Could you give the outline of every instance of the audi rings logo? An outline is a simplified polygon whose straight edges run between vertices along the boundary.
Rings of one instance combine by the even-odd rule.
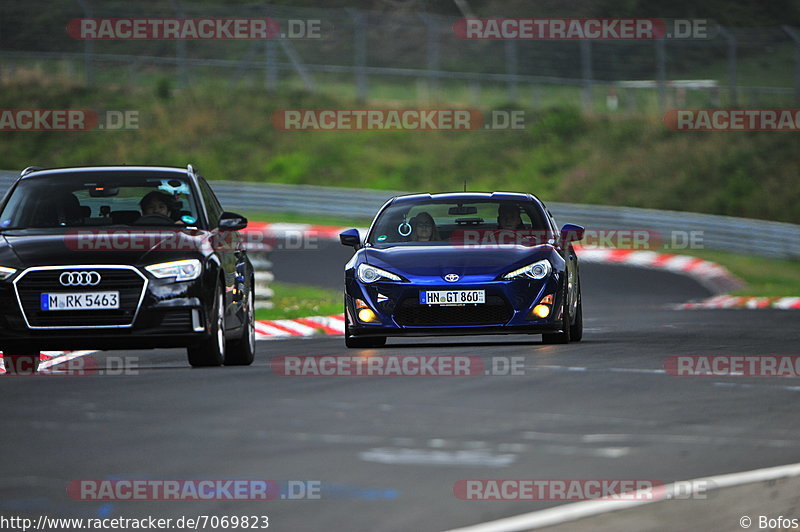
[[[88,272],[63,272],[59,277],[59,282],[64,286],[95,286],[99,284],[101,280],[101,277],[99,273],[94,271]]]

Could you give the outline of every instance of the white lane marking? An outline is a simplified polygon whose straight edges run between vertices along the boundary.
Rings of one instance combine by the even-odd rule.
[[[367,451],[359,453],[359,458],[363,461],[397,465],[463,466],[496,467],[506,467],[512,464],[516,459],[516,454],[493,454],[487,451],[462,450],[454,451],[402,448],[398,449],[392,448],[374,448]]]
[[[796,392],[800,391],[800,386],[783,386],[765,385],[753,384],[737,383],[719,382],[715,382],[711,385],[719,387],[730,387],[753,388],[766,388],[772,390],[778,389],[779,390],[791,391]]]
[[[591,500],[577,502],[474,525],[451,530],[447,532],[520,532],[557,525],[610,512],[659,502],[659,500],[647,500],[645,496],[634,495],[632,500]],[[800,463],[786,465],[742,472],[694,479],[664,486],[665,493],[670,494],[676,493],[687,485],[708,487],[713,485],[713,490],[800,476]]]
[[[630,433],[601,434],[603,433],[591,434],[549,433],[526,431],[521,434],[524,439],[536,441],[597,444],[620,443],[690,444],[705,445],[755,445],[779,448],[795,447],[800,446],[800,441],[788,439],[744,438],[738,437],[680,434]]]
[[[609,372],[628,373],[651,374],[666,374],[666,370],[662,369],[632,368],[594,368],[552,365],[534,365],[532,366],[526,366],[525,369],[536,370],[548,370],[574,372]]]
[[[617,459],[627,455],[631,453],[631,447],[582,447],[559,444],[560,445],[535,445],[533,449],[552,454],[571,456],[582,456]]]

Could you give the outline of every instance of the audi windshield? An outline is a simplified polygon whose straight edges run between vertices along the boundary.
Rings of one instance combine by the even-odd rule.
[[[118,172],[106,176],[97,172],[68,175],[54,175],[21,179],[13,190],[0,215],[0,230],[23,229],[51,229],[55,228],[118,225],[131,226],[193,226],[198,222],[200,215],[195,196],[188,180],[174,176],[142,175],[122,175]]]

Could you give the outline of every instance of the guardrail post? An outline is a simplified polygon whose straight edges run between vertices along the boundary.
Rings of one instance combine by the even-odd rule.
[[[84,62],[85,80],[88,85],[93,85],[94,81],[94,70],[93,57],[94,41],[91,39],[84,39]],[[85,18],[92,18],[93,13],[91,6],[88,2],[88,0],[78,0],[79,5],[83,11]]]
[[[512,39],[505,41],[506,70],[507,78],[507,89],[509,101],[516,103],[519,97],[517,76],[518,74],[518,44],[516,40]]]
[[[658,98],[659,111],[663,114],[666,109],[667,100],[666,89],[666,39],[662,37],[656,40],[655,44],[656,48],[657,74]]]
[[[268,91],[273,92],[277,89],[278,79],[277,54],[277,48],[273,39],[270,39],[265,42],[265,86]]]
[[[794,55],[795,69],[794,83],[795,95],[795,102],[800,105],[800,31],[787,25],[783,25],[782,28],[790,37],[795,42],[795,51]]]
[[[582,106],[585,112],[590,112],[592,108],[593,71],[592,70],[592,60],[591,41],[587,39],[579,40],[580,46],[582,81]]]
[[[254,306],[256,309],[273,308],[272,298],[275,292],[268,285],[274,281],[274,276],[271,271],[272,263],[269,259],[270,249],[264,249],[263,245],[257,250],[249,251],[248,254],[254,269],[255,287],[254,285],[255,297],[255,301]]]
[[[186,64],[187,54],[187,44],[185,39],[176,39],[176,60],[178,87],[186,87],[188,83],[187,68]],[[181,19],[186,18],[186,16],[184,11],[178,0],[170,0],[170,4],[175,13],[176,17]]]
[[[427,32],[427,64],[428,74],[429,94],[433,100],[438,96],[438,80],[440,68],[440,48],[438,24],[431,16],[426,13],[420,13],[419,15],[426,24]]]
[[[356,96],[358,101],[362,103],[367,102],[368,92],[367,55],[367,46],[366,25],[364,21],[364,15],[358,10],[354,8],[346,8],[346,12],[350,15],[354,25],[354,63],[356,86]]]
[[[728,44],[728,68],[730,105],[734,107],[737,106],[738,97],[737,92],[737,76],[737,41],[734,35],[728,30],[722,26],[719,26],[720,33],[726,40]]]

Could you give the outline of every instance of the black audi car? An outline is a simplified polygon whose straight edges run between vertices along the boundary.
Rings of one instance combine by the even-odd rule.
[[[124,349],[186,347],[191,366],[250,365],[255,351],[253,270],[239,231],[248,225],[244,216],[224,211],[207,181],[190,164],[187,168],[116,166],[44,169],[26,168],[0,203],[0,346],[8,373],[36,370],[41,350]]]

